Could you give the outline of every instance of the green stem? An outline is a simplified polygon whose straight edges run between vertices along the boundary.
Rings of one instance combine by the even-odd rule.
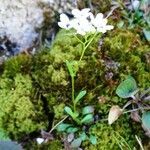
[[[85,51],[89,46],[92,42],[97,34],[96,31],[93,36],[89,41],[88,44],[86,40],[85,43],[81,43],[83,44],[83,48],[81,56],[79,60],[80,61],[81,61],[84,55]],[[86,43],[87,43],[87,44],[86,45]]]
[[[84,44],[82,40],[81,40],[75,35],[73,36],[82,44]]]
[[[73,107],[74,113],[76,110],[76,105],[74,99],[75,99],[74,96],[75,89],[74,88],[74,76],[71,76],[72,88],[72,97]]]
[[[58,128],[56,127],[62,123],[62,122],[68,118],[68,116],[67,116],[64,118],[55,125],[52,127],[52,129],[48,132],[50,133],[56,128]]]

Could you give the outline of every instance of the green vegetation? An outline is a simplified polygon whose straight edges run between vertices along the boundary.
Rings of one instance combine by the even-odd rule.
[[[71,31],[67,32],[62,29],[58,34],[51,48],[49,49],[44,48],[32,57],[27,56],[23,54],[14,57],[5,62],[4,67],[3,65],[0,81],[0,103],[1,107],[0,112],[0,128],[6,132],[12,139],[21,139],[32,132],[37,131],[37,132],[41,129],[47,129],[48,122],[59,122],[64,117],[63,114],[64,105],[68,106],[72,105],[71,96],[71,80],[66,65],[66,60],[70,61],[73,60],[79,60],[82,52],[82,47],[81,45],[74,36],[72,36]],[[103,150],[110,148],[117,149],[120,148],[116,141],[117,135],[114,131],[120,135],[128,144],[132,148],[137,146],[134,135],[139,133],[140,137],[142,131],[141,127],[133,122],[127,117],[118,120],[113,126],[109,126],[106,122],[101,121],[101,119],[106,119],[111,105],[116,105],[123,106],[126,101],[116,96],[115,92],[118,85],[127,75],[132,75],[137,82],[139,88],[147,88],[150,86],[149,61],[146,56],[149,54],[149,45],[141,40],[139,36],[133,30],[115,29],[105,37],[102,40],[102,45],[97,44],[100,39],[96,38],[86,51],[84,56],[80,63],[77,74],[75,78],[75,95],[77,95],[81,89],[86,89],[87,93],[84,98],[84,100],[80,104],[80,108],[77,107],[77,110],[87,105],[91,105],[95,107],[95,113],[100,115],[99,121],[96,125],[90,132],[94,135],[96,134],[98,143],[96,146],[89,145],[88,141],[82,144],[87,148],[85,149],[96,149],[99,147]],[[48,120],[48,115],[45,111],[45,103],[47,107],[48,113],[55,113],[55,120]],[[61,135],[57,134],[55,138],[59,140]],[[110,138],[111,132],[116,138]],[[59,111],[55,110],[58,105]],[[66,123],[70,123],[66,119]]]
[[[43,113],[42,103],[38,100],[34,99],[34,94],[33,96],[34,87],[33,89],[31,78],[27,75],[22,75],[18,73],[17,75],[12,78],[7,78],[2,77],[0,80],[0,103],[1,107],[0,112],[0,128],[4,130],[8,135],[12,136],[17,139],[19,137],[18,136],[30,133],[34,131],[39,130],[46,127],[47,122]]]

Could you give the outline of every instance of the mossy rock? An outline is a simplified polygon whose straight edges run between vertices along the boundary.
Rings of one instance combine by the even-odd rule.
[[[0,80],[0,103],[1,107],[0,112],[0,128],[4,130],[8,135],[14,139],[18,139],[18,137],[21,137],[32,132],[37,131],[43,128],[46,128],[47,122],[47,117],[44,117],[43,109],[42,104],[38,99],[34,99],[34,94],[33,96],[34,91],[33,84],[32,86],[32,81],[29,75],[16,74],[12,79],[10,78],[2,77]]]
[[[19,139],[21,133],[27,134],[42,128],[46,128],[47,122],[51,122],[54,120],[48,120],[44,111],[45,107],[43,105],[42,97],[44,97],[46,106],[49,112],[56,112],[56,123],[62,119],[61,115],[63,111],[62,105],[71,105],[71,86],[70,77],[65,62],[67,61],[74,60],[78,61],[81,54],[82,47],[73,35],[71,31],[67,31],[61,30],[57,35],[55,40],[50,48],[45,48],[32,57],[25,59],[23,58],[28,56],[24,55],[16,56],[5,63],[1,77],[0,94],[0,104],[5,105],[0,116],[1,123],[0,124],[1,128]],[[150,75],[147,61],[145,58],[145,54],[149,53],[149,45],[141,41],[140,37],[133,31],[119,30],[117,29],[112,31],[102,38],[97,37],[92,44],[86,51],[82,61],[80,62],[80,66],[75,81],[75,88],[76,94],[82,89],[86,89],[87,94],[78,109],[86,105],[91,105],[95,106],[95,111],[100,114],[102,119],[107,117],[110,107],[115,104],[122,106],[126,103],[127,100],[123,100],[115,95],[115,91],[119,83],[129,74],[135,78],[140,88],[146,88],[150,86]],[[119,121],[115,131],[124,134],[122,135],[132,146],[136,142],[135,138],[126,138],[133,134],[133,136],[136,132],[132,128],[133,123],[129,120],[127,116],[126,122]],[[112,132],[116,128],[112,128],[106,124],[98,124],[95,131],[102,141],[98,144],[105,143],[107,148],[107,142],[99,136],[104,133],[106,139],[110,139],[110,135],[105,131]],[[59,105],[59,112],[54,111],[57,107]],[[128,132],[123,132],[127,126],[128,128]],[[22,108],[28,105],[27,110]],[[25,110],[27,111],[26,117],[24,116]],[[114,146],[115,149],[116,146],[110,144],[110,148]],[[14,69],[10,66],[14,64]],[[135,127],[140,128],[135,123]],[[103,102],[99,99],[105,99]],[[19,114],[23,111],[21,117]],[[98,43],[102,43],[102,45],[98,45]],[[10,75],[12,71],[14,75]],[[21,126],[22,122],[25,124]],[[28,126],[25,128],[27,122]],[[100,127],[101,131],[98,131]],[[17,124],[17,129],[15,128]]]

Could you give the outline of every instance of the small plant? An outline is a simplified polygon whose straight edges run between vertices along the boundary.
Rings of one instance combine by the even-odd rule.
[[[82,108],[78,107],[81,101],[86,94],[86,90],[82,90],[78,93],[76,97],[75,96],[75,78],[81,63],[80,63],[84,56],[85,52],[95,38],[95,37],[100,35],[108,30],[114,29],[112,25],[107,25],[107,19],[103,18],[103,14],[99,12],[96,16],[96,17],[91,13],[89,8],[86,8],[81,10],[76,9],[72,10],[72,12],[73,18],[71,19],[65,14],[61,14],[60,17],[60,22],[58,22],[58,25],[62,28],[66,30],[70,30],[74,31],[73,35],[82,46],[81,56],[80,56],[79,60],[66,60],[66,65],[68,69],[71,79],[71,87],[72,91],[71,95],[72,105],[70,106],[65,106],[64,110],[67,115],[69,116],[67,116],[55,125],[52,128],[48,133],[49,136],[53,130],[56,129],[60,132],[67,133],[69,138],[68,142],[71,143],[71,147],[74,148],[79,148],[83,140],[89,139],[92,144],[96,144],[97,141],[95,136],[86,131],[86,129],[82,129],[88,127],[88,130],[89,129],[94,121],[94,110],[93,106],[89,106],[89,105]],[[42,143],[46,141],[47,141],[47,137],[45,141],[44,139],[46,138],[39,138],[37,142],[41,144]],[[68,118],[68,123],[64,123],[64,121]],[[73,136],[78,136],[77,138]],[[71,134],[71,138],[69,137]]]
[[[59,26],[64,29],[69,30],[71,29],[75,31],[73,35],[78,41],[82,46],[82,50],[81,55],[79,61],[71,60],[73,61],[66,61],[66,65],[68,69],[69,73],[71,77],[72,93],[72,106],[67,106],[63,109],[71,118],[71,123],[63,123],[64,120],[59,123],[54,127],[56,127],[58,131],[68,133],[66,134],[73,135],[73,136],[69,142],[70,143],[72,148],[78,148],[84,140],[88,139],[90,140],[92,144],[96,144],[96,137],[93,135],[88,134],[90,136],[87,136],[86,130],[81,131],[80,128],[86,125],[91,125],[94,121],[94,110],[93,106],[86,106],[82,108],[78,109],[78,105],[86,94],[86,90],[81,90],[75,98],[75,92],[74,85],[76,74],[78,70],[81,61],[83,57],[86,50],[92,42],[96,36],[100,35],[102,35],[98,33],[104,33],[108,30],[114,29],[112,25],[107,25],[107,19],[103,18],[103,14],[99,13],[94,17],[95,16],[91,13],[89,8],[86,8],[81,10],[76,9],[72,10],[73,19],[69,19],[67,15],[63,14],[60,15],[60,22],[57,22]],[[78,138],[74,138],[74,132],[75,134],[78,130]]]
[[[147,110],[150,110],[150,103],[149,105],[150,97],[150,88],[147,89],[141,92],[140,91],[137,86],[136,82],[134,78],[130,76],[128,76],[117,88],[116,93],[119,97],[124,98],[129,98],[129,101],[125,104],[123,108],[121,108],[118,106],[112,106],[109,113],[108,119],[108,123],[111,124],[118,119],[121,114],[127,113],[131,113],[131,117],[134,121],[138,122],[142,122],[142,126],[146,132],[146,134],[150,136],[150,111]],[[125,110],[127,107],[131,109],[127,111],[125,111]],[[140,118],[140,113],[143,116],[141,117]]]
[[[70,133],[74,137],[74,133],[77,133],[75,132],[80,131],[80,128],[85,125],[89,125],[93,123],[94,121],[94,108],[91,106],[86,106],[80,109],[77,109],[77,104],[81,103],[80,102],[86,94],[86,92],[85,90],[81,90],[77,96],[75,97],[74,83],[74,79],[77,71],[75,66],[76,62],[75,61],[71,62],[66,61],[66,64],[69,71],[70,77],[71,75],[72,87],[72,101],[73,105],[71,107],[67,106],[64,109],[65,112],[71,117],[72,121],[72,123],[60,123],[57,127],[57,131],[62,132],[64,132],[70,135]],[[71,141],[70,139],[69,142],[71,142],[71,146],[72,148],[76,148],[80,146],[83,140],[89,139],[90,140],[92,144],[96,144],[96,137],[92,135],[91,134],[89,138],[85,132],[86,131],[82,131],[78,138],[74,139],[73,137]]]

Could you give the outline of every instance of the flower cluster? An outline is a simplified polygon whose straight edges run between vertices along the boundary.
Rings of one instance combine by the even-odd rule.
[[[83,35],[85,35],[87,33],[92,33],[99,32],[104,33],[108,30],[114,29],[112,25],[107,25],[107,19],[103,17],[103,14],[101,13],[99,13],[95,16],[91,13],[89,8],[86,8],[81,10],[76,9],[72,10],[73,19],[69,19],[67,15],[65,14],[61,14],[60,17],[60,22],[58,22],[58,25],[62,28],[67,29],[67,30],[72,28],[76,30],[78,34]]]

